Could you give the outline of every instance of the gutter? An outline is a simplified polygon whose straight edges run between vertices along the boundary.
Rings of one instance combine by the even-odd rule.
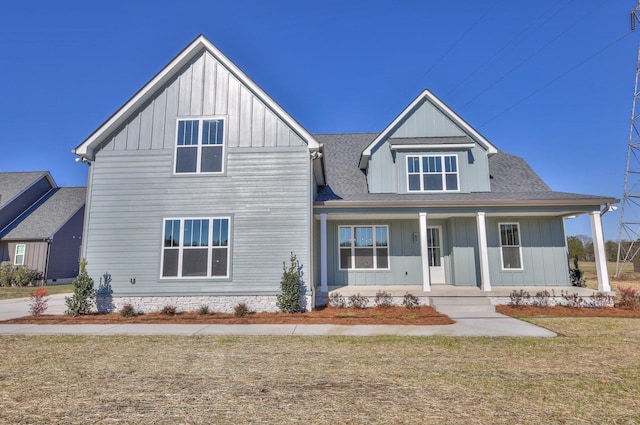
[[[487,207],[501,206],[518,207],[543,206],[579,206],[600,205],[605,204],[609,206],[614,203],[619,203],[619,199],[609,198],[597,198],[593,199],[565,200],[522,200],[518,201],[510,200],[496,200],[492,201],[482,200],[477,201],[459,200],[413,200],[361,201],[332,201],[314,202],[314,208],[318,209],[347,207],[352,208],[360,208],[383,207],[390,208],[413,207]]]

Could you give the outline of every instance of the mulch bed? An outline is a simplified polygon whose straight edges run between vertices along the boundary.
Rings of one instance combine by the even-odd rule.
[[[636,309],[627,309],[616,307],[593,308],[583,307],[579,308],[575,307],[558,306],[548,307],[524,306],[519,306],[501,305],[496,307],[496,312],[513,317],[613,317],[640,318],[640,310]]]
[[[444,325],[456,323],[447,316],[439,313],[430,307],[421,306],[415,309],[408,309],[404,307],[391,307],[383,308],[377,307],[362,309],[348,308],[340,309],[329,307],[314,311],[302,313],[253,313],[241,318],[236,318],[233,314],[217,313],[201,315],[196,312],[183,312],[170,316],[158,312],[142,314],[130,318],[121,317],[119,313],[85,315],[74,317],[67,315],[48,315],[44,314],[37,317],[27,316],[0,322],[4,324],[175,324],[323,324],[346,325]]]

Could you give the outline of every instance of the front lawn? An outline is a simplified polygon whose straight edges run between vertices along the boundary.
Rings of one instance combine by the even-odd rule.
[[[0,300],[8,299],[21,298],[28,298],[30,293],[36,289],[35,287],[0,287]],[[66,285],[57,285],[45,286],[50,295],[72,293],[73,291],[73,284],[68,284]]]
[[[557,338],[354,337],[184,336],[0,336],[0,423],[118,423],[201,424],[272,423],[323,424],[617,424],[640,423],[640,320],[625,318],[534,318],[528,320],[559,333]]]

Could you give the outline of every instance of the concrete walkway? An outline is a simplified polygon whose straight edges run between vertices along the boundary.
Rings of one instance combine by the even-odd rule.
[[[288,324],[276,325],[272,324],[264,325],[166,324],[79,325],[40,325],[24,324],[20,325],[0,324],[0,334],[50,335],[56,334],[103,335],[285,335],[308,336],[328,335],[339,336],[367,336],[388,335],[411,336],[516,337],[556,337],[555,333],[543,328],[493,312],[476,312],[457,315],[453,313],[449,316],[457,323],[450,325],[424,326],[406,325],[298,325]],[[0,321],[29,315],[29,299],[24,299],[0,300]],[[64,295],[55,295],[50,297],[46,314],[63,314],[65,310]]]

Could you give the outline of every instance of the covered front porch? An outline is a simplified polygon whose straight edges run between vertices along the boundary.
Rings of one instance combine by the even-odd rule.
[[[493,304],[506,304],[513,290],[525,290],[532,296],[545,290],[560,298],[562,291],[589,298],[595,292],[612,292],[606,267],[601,211],[574,211],[527,208],[507,211],[495,208],[487,211],[476,211],[434,208],[428,211],[338,211],[326,211],[316,215],[316,278],[315,282],[316,304],[320,305],[331,294],[337,292],[346,297],[359,293],[373,298],[378,291],[389,292],[395,299],[409,293],[427,301],[423,304],[431,305],[433,299],[451,297],[482,297],[491,299]],[[563,219],[569,213],[590,214],[598,280],[598,291],[571,286],[568,273],[569,263]],[[373,235],[371,241],[359,240],[358,229]]]

